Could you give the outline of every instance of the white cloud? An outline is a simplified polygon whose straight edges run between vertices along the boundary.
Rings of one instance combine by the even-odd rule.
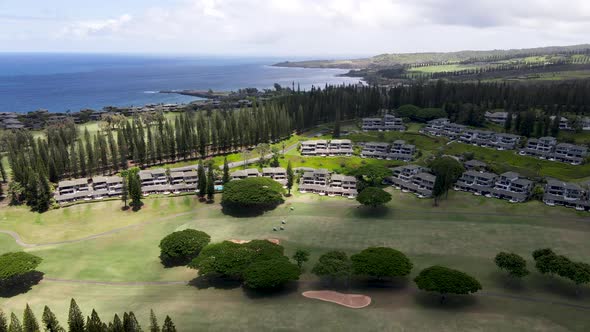
[[[117,18],[113,19],[100,20],[78,21],[69,24],[61,31],[60,35],[66,38],[71,37],[77,37],[102,36],[119,33],[126,25],[132,21],[132,16],[125,14]]]
[[[178,0],[170,2],[159,2],[157,7],[140,8],[133,15],[117,13],[111,19],[83,20],[63,23],[61,27],[38,24],[39,30],[30,34],[39,36],[58,30],[58,36],[49,47],[74,48],[93,51],[179,52],[212,54],[309,55],[331,54],[335,55],[368,54],[387,52],[436,51],[470,49],[511,48],[588,42],[587,33],[590,29],[590,0],[568,0],[566,4],[559,0],[312,0]]]

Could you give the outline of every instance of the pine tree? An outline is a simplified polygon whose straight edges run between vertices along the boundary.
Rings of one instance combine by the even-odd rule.
[[[153,310],[150,310],[150,332],[160,332],[160,328],[158,324],[157,318]]]
[[[292,168],[291,161],[289,161],[288,164],[286,172],[287,172],[287,184],[288,194],[291,195],[290,193],[294,183],[294,173]]]
[[[44,212],[48,210],[50,206],[51,196],[50,187],[47,179],[43,175],[38,178],[37,183],[37,195],[36,200],[33,206],[33,210],[39,212]]]
[[[102,332],[104,331],[103,326],[103,324],[98,315],[96,311],[93,309],[90,317],[87,318],[86,328],[85,332]]]
[[[229,168],[227,160],[227,157],[224,158],[223,172],[223,176],[222,180],[223,184],[225,184],[229,182],[230,180]]]
[[[11,313],[11,321],[8,330],[10,332],[23,332],[23,329],[21,324],[19,320],[15,314],[13,313]]]
[[[164,324],[162,327],[162,332],[176,332],[176,328],[174,324],[169,316],[166,316],[164,323]]]
[[[200,160],[198,166],[198,197],[202,199],[203,198],[205,197],[207,188],[207,179],[205,169],[202,160]]]
[[[62,328],[59,323],[56,317],[51,311],[48,306],[45,306],[42,318],[42,320],[45,331],[50,332],[65,332],[65,329]]]
[[[131,199],[132,203],[131,203],[134,207],[138,208],[141,204],[142,192],[141,187],[141,183],[138,174],[139,170],[137,168],[129,170],[127,178],[129,195]]]
[[[140,326],[133,312],[128,312],[130,313],[124,313],[123,323],[123,327],[125,332],[140,332],[142,331]]]
[[[26,307],[24,311],[23,318],[23,332],[40,332],[40,328],[37,320],[33,312],[28,304],[26,304]]]
[[[208,169],[207,180],[206,192],[208,201],[213,201],[214,197],[215,187],[215,178],[213,169],[213,165],[211,164]]]
[[[512,114],[510,111],[507,116],[507,118],[504,125],[504,128],[506,132],[510,132],[510,131],[512,127],[512,123],[513,117],[512,119]]]
[[[7,182],[7,175],[4,166],[4,162],[3,164],[2,159],[0,159],[0,174],[2,178],[2,182],[5,183]]]
[[[8,330],[8,325],[7,318],[1,308],[0,311],[0,332],[7,332]]]
[[[125,332],[125,330],[122,322],[120,318],[117,314],[115,314],[113,320],[112,324],[110,324],[109,328],[109,332]]]
[[[124,203],[124,208],[127,208],[127,202],[129,198],[128,178],[128,171],[123,171],[121,174],[122,180],[121,195],[121,199]]]
[[[84,332],[85,328],[84,319],[81,311],[74,299],[71,299],[70,310],[69,308],[68,325],[68,332]]]

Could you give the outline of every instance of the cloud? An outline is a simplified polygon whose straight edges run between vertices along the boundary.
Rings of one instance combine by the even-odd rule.
[[[558,0],[308,0],[271,1],[267,0],[199,0],[151,1],[130,14],[117,13],[116,1],[105,1],[105,6],[111,6],[112,18],[63,21],[57,28],[48,22],[23,29],[37,36],[52,34],[56,37],[51,47],[75,47],[86,50],[114,51],[177,52],[213,54],[275,54],[308,55],[329,54],[340,55],[361,54],[365,55],[388,52],[437,51],[468,49],[510,48],[587,42],[587,33],[590,29],[590,0],[569,0],[565,6]],[[85,17],[92,17],[91,13],[86,13]]]
[[[78,21],[64,27],[60,34],[63,37],[73,37],[80,38],[92,36],[104,36],[114,34],[121,32],[124,27],[132,21],[132,16],[125,14],[117,18],[112,19],[100,20]]]

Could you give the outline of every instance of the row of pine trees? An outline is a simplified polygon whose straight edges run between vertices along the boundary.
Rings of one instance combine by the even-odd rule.
[[[67,325],[62,326],[55,315],[48,306],[45,306],[40,323],[37,319],[29,305],[27,304],[22,317],[22,322],[15,313],[12,312],[9,319],[0,309],[0,332],[39,332],[41,331],[54,332],[138,332],[143,331],[133,312],[125,312],[121,318],[118,314],[115,314],[112,321],[102,321],[97,312],[93,309],[91,315],[84,318],[82,312],[74,299],[71,299]],[[176,332],[176,326],[168,315],[166,317],[161,328],[155,314],[152,309],[150,312],[150,321],[148,331],[153,332]]]

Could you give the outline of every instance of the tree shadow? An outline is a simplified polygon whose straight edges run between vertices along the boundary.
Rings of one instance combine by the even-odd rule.
[[[254,207],[238,207],[226,205],[222,204],[222,210],[221,210],[223,214],[238,218],[248,218],[262,216],[265,212],[273,210],[280,205],[278,204],[274,205],[270,205],[262,207],[252,208]]]
[[[0,297],[7,298],[26,293],[34,286],[36,285],[43,279],[44,273],[37,271],[31,271],[25,274],[20,275],[1,281],[0,282]]]
[[[450,311],[451,310],[463,309],[471,307],[478,304],[478,299],[476,296],[468,295],[447,295],[443,303],[441,303],[441,298],[440,294],[436,293],[426,292],[417,292],[415,299],[417,305],[427,308],[431,309],[446,310]]]
[[[522,292],[526,290],[525,284],[523,280],[519,278],[512,277],[506,273],[498,272],[494,272],[492,275],[492,279],[498,284],[507,290],[514,292]]]
[[[122,209],[120,210],[125,211],[127,211],[132,207],[128,206],[124,206],[120,208]]]
[[[129,206],[131,206],[131,210],[134,212],[136,212],[140,211],[144,204],[143,202],[139,202],[139,203],[131,205]]]
[[[270,289],[252,289],[244,286],[243,291],[246,296],[252,299],[262,299],[266,298],[269,299],[287,296],[291,295],[293,293],[298,291],[299,287],[299,283],[296,281],[291,281],[279,287]]]
[[[359,205],[356,209],[353,210],[353,215],[356,217],[365,219],[368,218],[381,218],[387,216],[390,212],[389,208],[385,206],[372,207]]]
[[[188,265],[193,259],[193,258],[186,259],[186,258],[183,259],[177,258],[163,257],[165,256],[161,255],[159,257],[161,263],[164,267],[165,268],[171,268]]]
[[[579,287],[574,283],[558,276],[536,274],[531,277],[531,281],[540,287],[543,291],[564,297],[568,299],[578,301],[590,297],[590,290],[588,287],[584,286]]]
[[[189,281],[189,285],[197,288],[198,289],[206,289],[210,288],[226,290],[233,289],[240,287],[242,284],[241,280],[234,279],[220,276],[199,276]]]

